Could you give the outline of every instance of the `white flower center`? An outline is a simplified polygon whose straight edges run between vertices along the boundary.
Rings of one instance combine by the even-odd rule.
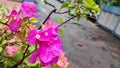
[[[48,36],[48,32],[45,32],[45,36]]]
[[[36,38],[39,39],[40,37],[39,33],[38,35],[37,33]]]

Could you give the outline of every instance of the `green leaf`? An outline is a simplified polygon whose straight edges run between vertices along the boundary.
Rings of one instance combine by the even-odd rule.
[[[40,22],[40,26],[43,27],[44,26],[43,22]]]
[[[83,0],[84,5],[85,3],[86,8],[88,8],[92,10],[95,10],[97,14],[99,11],[100,13],[100,9],[99,6],[93,1],[95,0]]]
[[[30,51],[28,52],[31,52],[35,50],[35,46],[37,45],[33,46],[30,46],[28,50]]]
[[[2,29],[3,25],[4,24],[0,24],[0,29]]]
[[[30,22],[35,23],[39,22],[38,21],[36,18],[32,17],[31,19],[30,17]]]
[[[22,59],[23,55],[23,52],[20,50],[18,51],[17,52],[13,57],[14,58],[17,60],[18,60]]]
[[[70,14],[75,15],[77,10],[74,8],[70,10]]]
[[[32,64],[28,61],[30,57],[29,55],[28,57],[24,59],[24,62],[29,66],[33,67],[37,66],[38,62],[37,60],[36,63]]]
[[[15,61],[11,60],[13,59],[8,58],[7,57],[3,63],[5,67],[6,68],[11,68],[15,63]]]
[[[0,47],[0,52],[2,52],[2,47]]]
[[[23,68],[22,65],[19,65],[18,68]]]
[[[0,3],[0,8],[2,8],[4,4],[2,3]]]
[[[61,8],[60,9],[68,7],[69,3],[68,5],[68,2],[64,2],[61,6]]]
[[[57,22],[58,21],[60,23],[62,23],[64,21],[63,18],[58,18]]]
[[[6,40],[2,40],[2,45],[6,44]]]
[[[52,64],[50,68],[57,68],[57,65],[56,64]]]
[[[26,42],[25,41],[25,38],[27,34],[26,30],[24,30],[24,32],[22,34],[22,41]]]
[[[79,11],[80,9],[80,13],[84,13],[84,10],[80,8]]]
[[[8,40],[14,37],[12,36],[14,35],[7,35],[6,39],[7,37],[7,41]]]
[[[92,0],[83,0],[83,2],[87,8],[90,8],[96,3]]]
[[[64,32],[60,27],[59,29],[59,33],[63,36],[64,36]]]
[[[84,14],[83,13],[82,17],[85,22],[87,20],[87,16]]]

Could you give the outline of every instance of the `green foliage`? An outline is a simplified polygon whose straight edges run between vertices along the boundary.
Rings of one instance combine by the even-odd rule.
[[[51,67],[52,68],[57,68],[57,65],[56,64],[52,64]]]
[[[0,51],[1,53],[3,48],[1,47],[0,47]]]
[[[0,3],[0,21],[2,21],[6,20],[6,16],[8,12],[9,14],[8,8],[3,8],[5,5],[5,3]]]
[[[9,58],[5,58],[4,62],[3,65],[4,63],[4,68],[11,68],[16,62]]]
[[[6,40],[2,40],[2,45],[6,44]]]
[[[84,3],[86,8],[91,10],[91,12],[92,12],[96,15],[99,11],[100,13],[100,10],[99,5],[98,5],[92,0],[83,0],[83,4]]]
[[[3,3],[0,3],[0,8],[4,7],[3,6]]]
[[[9,34],[6,36],[7,41],[8,40],[9,40],[13,38],[13,35]]]
[[[18,61],[22,59],[23,55],[23,54],[22,50],[21,50],[17,51],[17,52],[13,57],[14,59]]]
[[[70,10],[70,14],[72,15],[76,15],[76,13],[77,9],[74,8]]]
[[[2,29],[3,25],[4,24],[0,24],[0,29]]]
[[[23,42],[25,43],[25,41],[26,43],[25,38],[27,34],[26,30],[24,30],[21,37]]]
[[[110,3],[110,5],[120,7],[120,0],[111,0]]]
[[[60,9],[68,7],[69,3],[68,5],[68,2],[64,2],[61,6],[61,8]]]
[[[35,50],[35,46],[37,45],[32,45],[34,46],[30,46],[28,50],[30,52],[34,51]]]
[[[24,59],[24,61],[28,66],[35,67],[37,66],[38,62],[37,62],[33,64],[32,65],[29,61],[30,56],[28,56],[28,57]]]
[[[58,18],[57,22],[58,21],[60,23],[62,23],[64,21],[63,18]]]
[[[23,66],[21,65],[19,65],[18,68],[23,68]]]
[[[36,18],[32,17],[31,19],[30,17],[30,22],[35,23],[39,22],[38,21]]]
[[[95,2],[101,6],[103,5],[101,4],[108,4],[114,6],[120,7],[120,0],[94,0]]]
[[[61,9],[63,8],[67,8],[69,12],[70,15],[72,16],[76,16],[77,17],[77,21],[79,21],[78,17],[79,18],[84,18],[84,20],[87,19],[87,14],[88,16],[91,12],[95,17],[100,11],[99,5],[98,5],[93,1],[95,0],[68,0],[68,1],[62,4]]]
[[[64,33],[63,29],[59,28],[59,32],[63,37],[65,33]]]

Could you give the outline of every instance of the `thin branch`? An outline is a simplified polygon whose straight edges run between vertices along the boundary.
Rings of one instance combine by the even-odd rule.
[[[63,12],[55,12],[55,14],[64,14],[69,12],[70,11],[67,11]]]
[[[43,24],[45,24],[45,23],[52,14],[53,13],[57,10],[55,9],[53,9],[49,14],[45,20],[44,20]],[[37,29],[41,29],[41,25],[40,27]]]
[[[0,22],[1,24],[9,26],[8,25],[7,23]]]
[[[28,43],[28,45],[24,53],[23,54],[23,58],[17,63],[13,66],[10,68],[17,68],[22,62],[23,64],[24,59],[26,58],[26,54],[30,45]]]
[[[30,56],[33,52],[37,50],[37,45],[36,43],[35,47],[34,51],[33,51],[27,55],[24,57],[26,57]]]
[[[70,18],[58,26],[59,27],[65,24],[72,19],[76,17],[77,16],[74,16]]]
[[[52,14],[56,12],[56,7],[45,0],[45,3],[49,5],[54,8],[49,14],[42,24],[46,24],[45,23]],[[37,29],[41,29],[41,25],[40,27]]]
[[[8,58],[16,62],[19,62],[17,60],[11,57],[8,57],[3,55],[2,57]]]
[[[9,18],[5,23],[0,21],[1,24],[9,26],[7,23],[11,20]]]
[[[53,13],[57,10],[55,9],[53,9],[49,14],[43,23],[44,25],[45,23],[52,14]]]
[[[45,0],[45,3],[56,9],[56,7],[50,3]]]
[[[31,46],[28,44],[26,49],[23,55],[23,58],[25,58],[26,52],[27,54],[28,48]]]
[[[43,24],[45,24],[45,23],[52,14],[53,13],[57,12],[56,11],[56,7],[48,2],[46,0],[45,3],[53,7],[55,9],[52,10],[44,21]],[[37,29],[41,29],[41,25],[40,27]]]

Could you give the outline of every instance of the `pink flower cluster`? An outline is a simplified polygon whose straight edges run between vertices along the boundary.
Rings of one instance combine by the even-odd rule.
[[[59,59],[57,63],[58,68],[66,68],[68,65],[69,64],[66,57],[64,56],[60,58]]]
[[[17,31],[20,27],[21,23],[24,22],[23,18],[19,15],[22,14],[23,14],[24,17],[29,18],[34,17],[38,17],[39,15],[35,13],[36,11],[36,5],[34,3],[30,2],[23,2],[21,6],[20,10],[18,13],[16,10],[12,10],[11,14],[6,17],[8,18],[12,18],[12,19],[9,24],[9,27],[12,32],[13,32]]]
[[[21,8],[20,7],[20,12],[23,13],[24,16],[28,18],[34,17],[37,18],[39,16],[36,12],[35,14],[36,10],[36,4],[35,4],[32,2],[23,2]]]
[[[14,55],[20,48],[19,46],[6,46],[6,50],[7,52],[6,56],[10,57]]]
[[[30,44],[39,44],[39,46],[37,50],[32,54],[29,60],[30,63],[35,63],[37,58],[39,58],[39,60],[45,67],[49,67],[51,64],[56,63],[57,63],[59,67],[60,65],[60,68],[66,67],[64,66],[67,64],[66,59],[59,59],[62,54],[63,56],[64,52],[62,49],[62,43],[60,39],[58,39],[59,34],[58,31],[58,24],[51,22],[50,17],[41,29],[36,29],[35,26],[31,25],[33,26],[27,26],[30,28],[26,29],[29,32],[26,38],[26,41]],[[11,14],[6,17],[9,18],[10,18],[9,28],[12,32],[16,32],[20,28],[21,24],[22,23],[24,22],[24,18],[29,18],[33,17],[37,18],[38,16],[39,15],[35,13],[36,11],[36,5],[34,3],[30,2],[23,2],[21,6],[20,10],[18,13],[16,10],[12,10]],[[6,47],[7,55],[8,57],[12,56],[18,51],[20,47],[16,46],[8,46]],[[7,43],[14,43],[15,41],[15,39],[10,39],[12,40],[8,40]],[[21,15],[22,13],[22,17]]]
[[[31,56],[29,60],[30,63],[34,63],[36,62],[36,58],[38,57],[40,61],[43,65],[48,66],[52,64],[52,63],[56,63],[60,55],[64,54],[63,50],[62,49],[62,42],[56,37],[59,35],[58,32],[58,25],[54,23],[53,24],[49,18],[46,23],[42,28],[41,30],[31,30],[26,38],[26,40],[27,40],[29,44],[39,44],[39,46],[38,50],[34,52]]]

